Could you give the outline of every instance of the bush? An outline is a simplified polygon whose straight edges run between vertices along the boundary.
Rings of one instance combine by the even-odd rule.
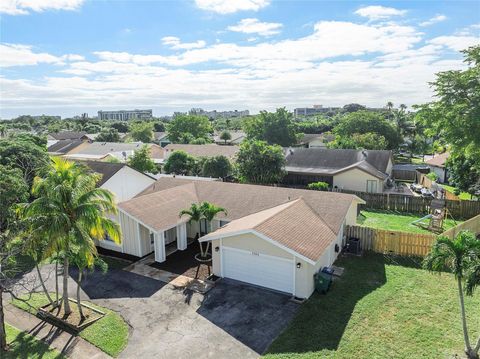
[[[324,182],[316,182],[312,183],[307,184],[307,188],[311,190],[324,191],[328,191],[329,185],[328,183]]]
[[[454,188],[453,193],[457,196],[459,196],[461,194],[461,190],[457,188]]]
[[[425,176],[429,179],[433,181],[437,181],[439,176],[434,172],[430,172]]]

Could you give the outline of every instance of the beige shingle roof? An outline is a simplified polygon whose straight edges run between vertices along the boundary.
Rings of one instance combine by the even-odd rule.
[[[165,151],[170,153],[177,150],[181,150],[195,157],[211,157],[218,156],[222,155],[230,158],[234,157],[239,150],[239,146],[223,146],[215,144],[196,145],[188,144],[169,144],[165,147]]]
[[[425,163],[429,165],[438,167],[442,168],[445,167],[446,160],[449,158],[449,152],[444,152],[446,153],[440,154],[426,161]]]
[[[231,222],[225,226],[203,237],[202,241],[233,235],[247,231],[251,231],[259,233],[265,236],[281,245],[315,262],[318,260],[325,250],[338,237],[330,228],[314,211],[302,198],[247,216]]]

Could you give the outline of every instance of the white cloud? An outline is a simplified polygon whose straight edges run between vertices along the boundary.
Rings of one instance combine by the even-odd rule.
[[[450,36],[440,36],[432,39],[427,42],[430,44],[443,46],[455,51],[458,51],[466,49],[471,46],[478,45],[480,44],[480,37],[471,36],[465,35],[467,36],[460,36],[452,35]]]
[[[276,23],[262,22],[255,18],[245,18],[240,21],[235,25],[229,26],[227,29],[234,32],[239,32],[249,34],[257,34],[263,36],[269,36],[274,35],[280,33],[281,29],[284,26],[280,23]]]
[[[49,63],[62,64],[62,58],[46,53],[36,53],[32,51],[32,46],[25,45],[19,44],[14,44],[2,43],[0,46],[0,66],[3,67],[24,66],[29,65],[36,65],[42,63]]]
[[[181,50],[187,50],[205,47],[206,43],[205,41],[201,40],[195,41],[197,42],[187,43],[181,43],[180,39],[177,37],[172,36],[162,37],[162,42],[163,44],[168,46],[172,49]]]
[[[256,11],[269,5],[270,0],[195,0],[195,3],[200,9],[215,12],[221,14],[227,14],[234,13],[240,11]]]
[[[447,16],[446,16],[442,14],[438,14],[428,20],[420,23],[419,25],[424,27],[427,26],[433,25],[433,24],[447,20]]]
[[[38,12],[42,12],[46,10],[75,10],[79,9],[85,0],[0,0],[0,13],[4,13],[10,15],[26,15],[31,11]]]
[[[373,6],[369,6],[358,9],[355,13],[360,16],[369,18],[369,20],[379,20],[386,19],[390,18],[394,16],[403,16],[408,12],[405,10],[401,10],[390,7],[387,7],[375,5]]]
[[[77,54],[67,54],[62,56],[62,59],[74,62],[75,61],[81,61],[85,60],[85,57]]]

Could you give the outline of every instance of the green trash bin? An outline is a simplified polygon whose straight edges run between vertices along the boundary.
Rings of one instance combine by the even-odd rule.
[[[327,273],[321,272],[319,272],[314,274],[314,280],[315,290],[320,293],[325,294],[327,293],[331,285],[332,281],[332,275]]]

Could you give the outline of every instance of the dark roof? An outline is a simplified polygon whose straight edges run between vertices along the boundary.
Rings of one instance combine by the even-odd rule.
[[[51,153],[64,154],[68,153],[68,152],[77,147],[83,143],[83,141],[79,140],[72,140],[69,139],[65,140],[60,140],[54,144],[48,147],[47,152]]]
[[[391,157],[391,151],[381,150],[363,150],[341,149],[304,148],[287,149],[286,160],[286,171],[294,173],[309,173],[331,175],[339,173],[352,168],[358,168],[374,176],[381,178],[386,178],[388,164]]]
[[[76,140],[80,139],[87,134],[83,131],[75,132],[77,131],[61,131],[61,132],[54,133],[56,132],[50,133],[49,134],[50,136],[58,140]]]
[[[96,161],[78,161],[78,163],[84,164],[94,172],[102,175],[101,180],[97,184],[98,187],[102,186],[105,183],[127,164],[120,163],[115,163]]]

